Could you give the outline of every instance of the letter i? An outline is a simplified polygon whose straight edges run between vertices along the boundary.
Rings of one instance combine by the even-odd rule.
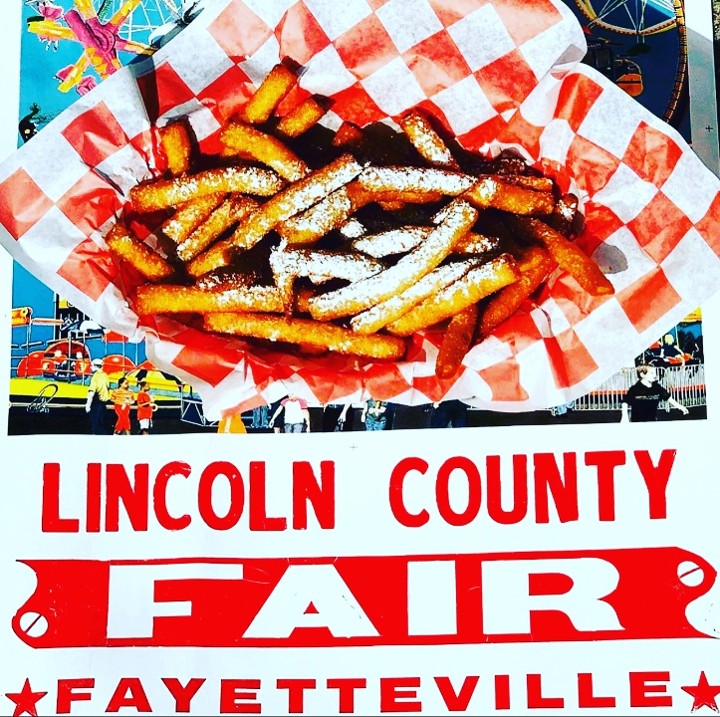
[[[95,533],[100,532],[101,522],[101,500],[102,496],[101,479],[101,464],[97,463],[90,463],[87,467],[87,486],[86,497],[87,501],[86,508],[86,528],[88,533]]]

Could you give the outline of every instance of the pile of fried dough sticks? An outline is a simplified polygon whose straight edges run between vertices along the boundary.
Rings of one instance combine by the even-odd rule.
[[[129,302],[140,318],[166,314],[187,314],[209,332],[241,336],[250,341],[275,342],[301,354],[316,355],[330,351],[378,360],[402,360],[408,337],[428,327],[443,329],[434,373],[441,378],[456,376],[469,349],[515,312],[558,266],[567,272],[592,296],[613,293],[613,287],[597,266],[573,241],[584,224],[575,195],[560,193],[551,179],[530,168],[519,156],[504,154],[491,160],[469,154],[435,128],[431,119],[415,110],[397,120],[402,132],[391,130],[379,140],[369,131],[344,122],[335,133],[320,125],[328,103],[315,96],[289,102],[299,77],[295,70],[280,63],[271,70],[239,113],[221,126],[219,152],[201,155],[189,124],[179,120],[156,130],[168,167],[163,177],[139,184],[129,191],[133,214],[140,217],[159,213],[162,218],[150,241],[141,240],[121,218],[104,237],[110,250],[145,278]]]

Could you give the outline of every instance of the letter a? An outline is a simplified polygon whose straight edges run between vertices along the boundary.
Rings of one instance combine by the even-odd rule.
[[[296,628],[328,628],[334,637],[371,637],[379,634],[346,584],[333,565],[290,565],[244,635],[249,638],[288,638]],[[315,611],[307,610],[312,602]]]

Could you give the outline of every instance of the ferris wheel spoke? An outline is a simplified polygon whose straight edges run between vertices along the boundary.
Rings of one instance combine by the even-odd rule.
[[[118,27],[128,20],[139,4],[141,0],[127,0],[123,4],[110,19],[107,23],[114,27]]]
[[[150,55],[155,52],[155,48],[147,44],[131,40],[126,40],[119,38],[117,43],[118,49],[138,55]]]
[[[648,0],[575,0],[576,5],[587,19],[589,27],[594,27],[617,33],[642,37],[666,31],[675,27],[677,23],[672,0],[656,0],[652,3]],[[649,7],[654,7],[658,16],[651,19],[648,11]]]

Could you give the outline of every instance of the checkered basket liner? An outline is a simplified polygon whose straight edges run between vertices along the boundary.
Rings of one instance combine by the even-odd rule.
[[[322,0],[221,0],[209,3],[192,25],[146,62],[120,70],[74,104],[0,166],[0,241],[18,262],[100,324],[136,340],[145,339],[150,360],[190,384],[200,394],[208,419],[270,402],[292,390],[315,404],[351,402],[370,396],[412,406],[453,397],[487,409],[521,411],[563,404],[595,388],[720,287],[720,184],[678,133],[601,75],[580,62],[585,52],[584,34],[571,12],[558,0],[348,0],[339,5]],[[272,66],[286,56],[303,65],[299,92],[331,97],[333,110],[323,121],[335,128],[344,120],[360,124],[392,120],[414,106],[433,114],[468,149],[492,154],[514,147],[534,166],[553,177],[561,189],[579,194],[586,218],[586,231],[578,240],[608,273],[616,292],[610,297],[588,297],[570,276],[557,270],[536,303],[529,304],[466,355],[462,372],[451,380],[436,379],[433,368],[442,333],[432,329],[415,336],[403,362],[384,363],[339,356],[301,357],[200,331],[162,316],[142,325],[126,300],[137,281],[110,256],[102,236],[127,203],[128,188],[163,171],[155,127],[187,115],[203,148],[211,150],[222,123],[239,109]]]

